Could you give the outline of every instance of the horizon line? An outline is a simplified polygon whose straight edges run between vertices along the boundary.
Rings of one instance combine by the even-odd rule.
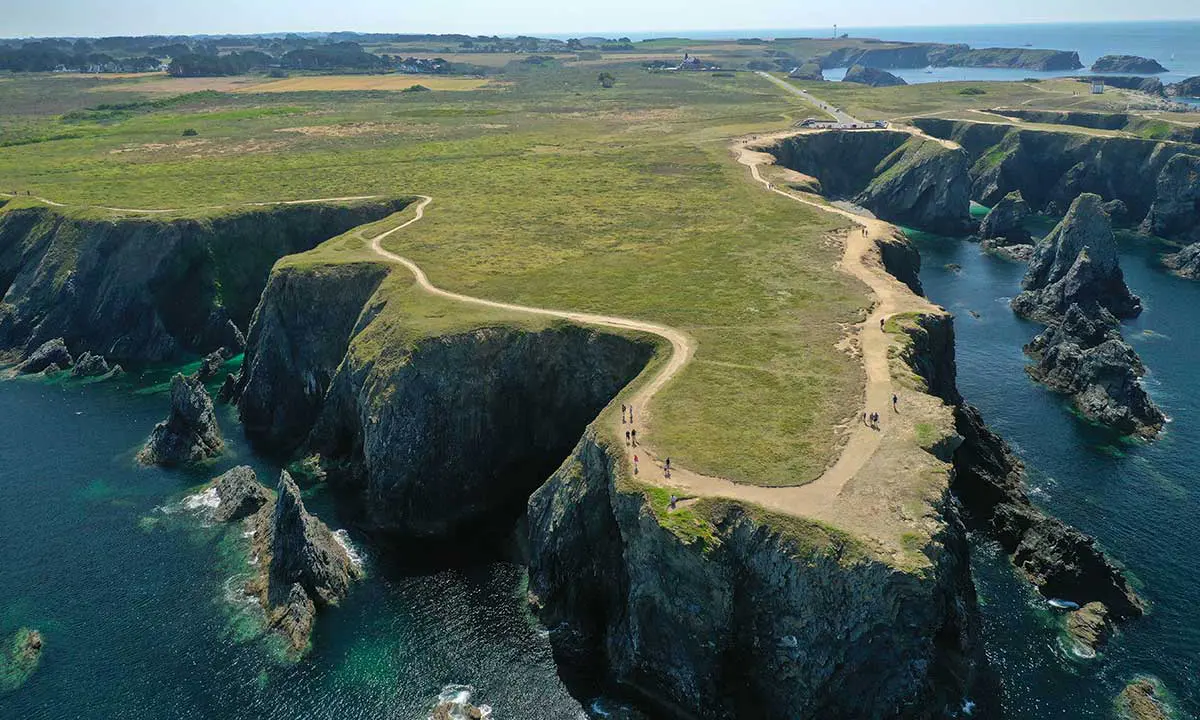
[[[473,38],[488,37],[513,38],[519,36],[555,39],[562,37],[620,37],[632,33],[640,35],[659,33],[661,38],[702,39],[747,39],[752,36],[731,36],[727,38],[691,38],[686,33],[751,33],[792,32],[831,29],[835,27],[849,31],[925,28],[1022,27],[1068,25],[1151,24],[1165,22],[1200,22],[1200,16],[1190,17],[1161,17],[1132,20],[1119,19],[1099,20],[1059,20],[1012,22],[928,24],[834,25],[803,27],[742,27],[715,29],[641,29],[566,31],[554,30],[494,32],[490,34],[459,31],[435,31],[429,32],[394,30],[383,31],[346,29],[314,30],[282,30],[227,32],[149,32],[136,34],[98,35],[18,35],[3,37],[0,40],[31,40],[60,38],[77,39],[112,37],[200,37],[240,37],[286,35],[351,33],[368,35],[464,36]]]

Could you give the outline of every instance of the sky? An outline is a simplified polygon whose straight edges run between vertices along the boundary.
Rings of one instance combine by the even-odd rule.
[[[418,0],[200,0],[196,2],[166,2],[162,0],[3,0],[0,12],[0,37],[174,34],[223,34],[346,30],[370,32],[562,35],[657,31],[826,28],[835,24],[854,28],[1005,23],[1185,19],[1200,17],[1197,0],[1011,0],[975,3],[958,0],[857,0],[853,2],[801,0],[634,0]]]

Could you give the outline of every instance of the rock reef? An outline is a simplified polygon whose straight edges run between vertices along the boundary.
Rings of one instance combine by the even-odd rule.
[[[1110,619],[1107,607],[1099,602],[1091,602],[1078,609],[1070,612],[1066,621],[1066,629],[1071,638],[1083,648],[1086,654],[1093,655],[1103,648],[1114,631],[1113,625]]]
[[[887,87],[905,85],[909,84],[904,80],[888,71],[857,64],[850,67],[842,81],[867,85],[873,87]]]
[[[144,464],[175,465],[194,463],[214,457],[223,451],[224,446],[213,409],[213,404],[202,382],[197,378],[177,374],[172,378],[170,393],[171,407],[168,419],[157,424],[142,450],[138,454],[138,460]]]
[[[1106,55],[1097,59],[1090,68],[1092,72],[1103,73],[1152,74],[1167,72],[1167,68],[1164,67],[1154,59],[1131,55]]]
[[[37,669],[44,649],[44,641],[40,631],[23,627],[0,645],[0,694],[10,692],[22,686]]]
[[[258,597],[267,614],[270,627],[282,636],[293,653],[303,653],[308,646],[309,638],[316,614],[321,609],[339,603],[348,593],[351,582],[362,573],[326,525],[306,511],[298,487],[285,470],[280,477],[274,505],[266,505],[250,519],[254,531],[252,544],[260,570],[260,576],[249,588]]]
[[[1144,678],[1137,678],[1126,685],[1116,700],[1116,706],[1121,716],[1126,720],[1167,720],[1172,716],[1161,694],[1159,685],[1155,680]]]
[[[963,150],[946,146],[935,140],[897,131],[829,131],[801,133],[778,141],[763,149],[773,155],[780,165],[818,179],[820,192],[830,198],[848,200],[869,210],[880,218],[929,231],[956,234],[969,231],[973,226],[970,216],[970,181],[967,171],[969,159]]]

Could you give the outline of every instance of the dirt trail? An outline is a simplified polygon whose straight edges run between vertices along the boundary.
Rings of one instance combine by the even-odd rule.
[[[238,207],[262,207],[312,204],[324,202],[343,202],[376,199],[383,196],[375,195],[349,196],[303,199],[299,200],[242,203],[191,207],[187,208],[143,209],[102,206],[78,206],[108,211],[138,214],[159,214],[179,212],[187,210],[208,210]],[[39,202],[52,207],[64,208],[69,205],[38,196],[24,195],[17,193],[0,192],[0,196],[12,198],[25,198]]]

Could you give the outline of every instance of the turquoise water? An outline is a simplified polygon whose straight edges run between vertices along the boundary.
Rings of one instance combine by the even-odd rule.
[[[988,653],[1003,678],[1005,718],[1110,718],[1113,698],[1134,675],[1145,674],[1160,678],[1174,694],[1179,709],[1200,716],[1200,475],[1197,471],[1200,442],[1200,375],[1196,374],[1200,332],[1195,313],[1200,304],[1200,283],[1174,278],[1158,268],[1157,257],[1165,247],[1130,237],[1122,240],[1121,262],[1131,289],[1142,297],[1146,309],[1140,318],[1125,325],[1124,332],[1151,370],[1145,381],[1150,394],[1172,420],[1165,435],[1153,444],[1123,443],[1072,415],[1067,402],[1026,378],[1021,348],[1040,328],[1015,317],[1006,303],[1018,290],[1024,266],[981,253],[974,243],[914,233],[924,261],[921,276],[928,296],[956,314],[958,385],[967,401],[979,407],[990,426],[1010,441],[1027,465],[1033,500],[1045,509],[1089,533],[1127,567],[1150,606],[1149,616],[1128,624],[1100,659],[1086,662],[1074,659],[1060,646],[1058,618],[994,549],[983,545],[974,554],[974,569],[983,607]]]
[[[191,473],[136,467],[133,456],[155,422],[166,416],[165,373],[130,386],[18,381],[0,383],[0,637],[26,626],[41,629],[47,645],[39,668],[24,687],[0,698],[0,719],[131,718],[423,719],[444,685],[474,684],[476,702],[491,704],[502,718],[581,717],[581,706],[559,680],[547,640],[525,609],[525,572],[517,565],[499,560],[438,570],[412,570],[382,561],[367,539],[351,530],[351,541],[365,558],[368,579],[354,586],[343,606],[320,616],[309,657],[295,665],[283,661],[273,643],[261,637],[257,611],[240,596],[241,581],[249,571],[240,527],[211,527],[181,504],[201,482],[237,463],[252,463],[263,478],[276,478],[279,469],[253,455],[237,432],[231,410],[222,407],[220,419],[231,451],[207,472]],[[336,529],[348,526],[322,488],[305,489],[306,505]]]

